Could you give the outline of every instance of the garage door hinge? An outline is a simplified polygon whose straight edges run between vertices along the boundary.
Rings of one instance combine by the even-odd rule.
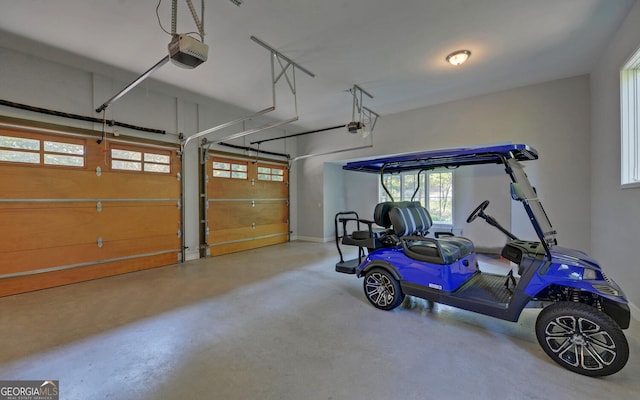
[[[180,209],[182,208],[181,201],[182,200],[178,200],[177,203],[177,208]]]
[[[176,175],[177,180],[180,181],[181,179],[181,174],[179,171]]]
[[[178,238],[181,238],[182,237],[182,233],[181,230],[178,230],[177,233]]]
[[[101,176],[101,167],[97,166],[99,167],[96,167],[96,174],[98,177]]]
[[[209,235],[210,233],[210,228],[208,227],[206,227],[205,232],[206,230],[206,235]]]
[[[205,183],[208,183],[209,181],[209,176],[207,175],[205,175]]]
[[[255,184],[255,178],[252,178],[251,181],[251,185],[254,186]]]
[[[102,204],[100,201],[98,201],[96,207],[98,213],[100,213],[102,210],[103,209]]]
[[[251,227],[252,225],[252,229],[256,229],[256,223],[254,223],[256,222],[252,223]]]
[[[97,242],[97,246],[100,248],[104,247],[103,246],[103,239],[100,237],[98,237]]]
[[[252,208],[255,207],[255,202],[253,199],[251,202],[251,206]]]

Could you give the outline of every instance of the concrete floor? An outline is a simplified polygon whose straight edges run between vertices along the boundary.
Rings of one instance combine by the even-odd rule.
[[[218,257],[0,299],[0,379],[59,380],[61,399],[493,399],[638,399],[640,395],[640,323],[634,320],[626,333],[631,349],[630,361],[622,371],[610,377],[595,379],[569,372],[553,363],[539,347],[533,333],[537,310],[525,310],[518,323],[511,323],[439,305],[430,310],[423,301],[409,302],[391,313],[377,310],[367,302],[362,291],[362,280],[334,272],[336,257],[334,245],[294,242],[247,252]]]

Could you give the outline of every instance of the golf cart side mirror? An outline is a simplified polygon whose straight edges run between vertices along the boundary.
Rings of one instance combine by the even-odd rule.
[[[524,194],[519,184],[514,182],[512,182],[510,188],[511,192],[511,196],[513,200],[523,201],[525,198]]]

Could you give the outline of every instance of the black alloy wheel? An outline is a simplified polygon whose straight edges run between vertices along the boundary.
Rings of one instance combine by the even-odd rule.
[[[401,291],[399,283],[388,271],[380,268],[374,268],[366,273],[363,284],[365,294],[370,303],[377,308],[384,310],[391,310],[399,306],[404,299],[404,295]]]
[[[546,307],[539,315],[536,322],[536,335],[539,343],[544,350],[555,362],[572,371],[583,375],[595,377],[611,375],[622,369],[627,362],[629,354],[629,345],[621,329],[612,318],[594,307],[582,303],[566,302],[559,302]]]

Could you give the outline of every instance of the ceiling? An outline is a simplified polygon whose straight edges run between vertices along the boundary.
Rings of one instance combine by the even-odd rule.
[[[262,0],[246,0],[238,7],[228,0],[205,0],[204,26],[209,52],[209,60],[192,71],[168,65],[153,73],[153,78],[253,111],[272,106],[270,52],[249,39],[254,35],[315,74],[314,79],[296,70],[299,127],[313,130],[351,121],[352,96],[346,91],[356,83],[375,97],[364,99],[364,105],[382,116],[444,102],[525,85],[588,73],[635,0]],[[31,0],[3,2],[0,14],[0,30],[30,39],[140,74],[164,57],[171,37],[161,30],[156,15],[157,0]],[[292,94],[282,79],[277,86],[278,118],[294,116]],[[177,32],[189,32],[196,30],[185,1],[179,0]],[[473,54],[464,66],[454,67],[445,62],[445,55],[457,49],[469,49]],[[170,30],[170,0],[162,0],[158,15],[165,29]],[[199,14],[200,1],[192,0]]]

